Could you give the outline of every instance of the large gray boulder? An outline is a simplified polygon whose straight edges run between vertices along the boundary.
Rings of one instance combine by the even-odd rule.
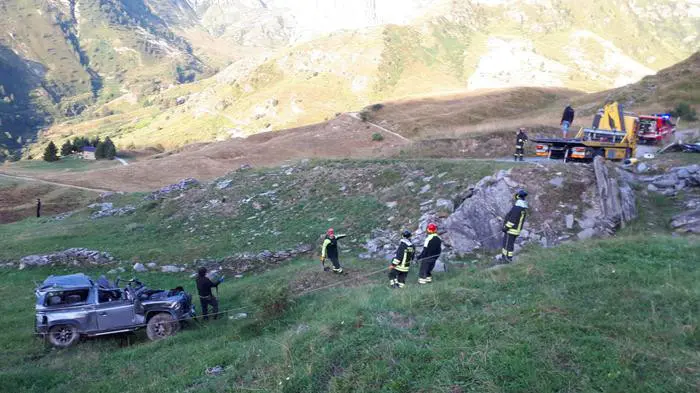
[[[470,198],[466,199],[456,211],[445,220],[444,226],[448,233],[449,241],[456,253],[469,253],[479,249],[495,249],[501,246],[501,231],[502,223],[501,219],[509,210],[512,204],[512,191],[504,178],[486,177],[476,185]]]
[[[637,217],[636,202],[634,192],[629,184],[625,181],[614,176],[611,176],[606,162],[602,157],[598,156],[594,160],[593,164],[594,168],[598,196],[602,210],[605,219],[610,221],[615,228],[624,227],[625,223]]]
[[[671,221],[671,225],[674,231],[684,233],[700,233],[700,209],[696,209],[679,214],[673,217]]]

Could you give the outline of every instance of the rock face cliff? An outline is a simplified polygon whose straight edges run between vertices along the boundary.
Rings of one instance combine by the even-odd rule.
[[[619,176],[600,156],[591,167],[562,168],[558,171],[542,167],[526,170],[502,171],[494,176],[483,179],[475,186],[470,195],[443,223],[447,232],[445,237],[455,253],[461,254],[484,250],[495,250],[500,248],[502,239],[502,219],[512,206],[514,193],[521,187],[529,192],[530,211],[523,232],[518,241],[521,245],[533,241],[547,247],[569,239],[583,239],[595,236],[609,236],[637,216],[634,192],[626,180]]]

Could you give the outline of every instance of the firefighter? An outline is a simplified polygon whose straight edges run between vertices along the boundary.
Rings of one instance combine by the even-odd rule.
[[[573,124],[573,121],[575,116],[575,112],[571,105],[572,104],[568,104],[564,110],[562,116],[561,123],[560,121],[563,138],[566,140],[569,127]]]
[[[204,320],[208,320],[208,314],[209,306],[212,306],[212,312],[214,315],[214,319],[218,319],[218,300],[212,293],[212,288],[216,287],[223,282],[224,278],[221,277],[215,282],[207,276],[207,269],[204,267],[200,267],[198,271],[198,275],[196,279],[196,283]]]
[[[421,262],[420,267],[418,283],[423,284],[432,283],[432,272],[435,266],[437,260],[441,254],[442,242],[441,238],[437,234],[437,224],[431,223],[427,227],[427,232],[428,234],[425,240],[423,249],[417,259]]]
[[[337,274],[342,274],[343,270],[339,262],[338,251],[338,246],[337,241],[347,236],[345,235],[341,235],[335,236],[333,228],[329,228],[323,243],[321,253],[320,259],[325,271],[329,270],[325,266],[325,261],[327,258],[330,259],[333,265],[332,271]]]
[[[528,205],[525,199],[528,194],[526,191],[521,189],[514,196],[514,204],[510,211],[505,217],[502,230],[504,234],[502,253],[502,260],[506,263],[511,263],[512,261],[515,241],[520,234],[527,214]]]
[[[390,281],[390,286],[393,288],[403,288],[405,284],[411,262],[415,255],[415,248],[410,239],[412,235],[410,231],[404,230],[402,233],[402,238],[397,249],[395,258],[391,262],[389,275]]]
[[[514,157],[515,162],[519,160],[524,162],[524,143],[528,140],[528,136],[524,133],[525,129],[520,127],[516,136],[516,147]]]

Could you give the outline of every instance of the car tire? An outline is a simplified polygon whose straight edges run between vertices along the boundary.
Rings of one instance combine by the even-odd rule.
[[[54,346],[60,348],[65,348],[69,347],[73,345],[79,340],[80,336],[78,330],[74,325],[58,325],[54,326],[49,329],[48,338],[50,343]]]
[[[173,318],[172,314],[166,313],[160,313],[155,315],[148,321],[146,329],[148,338],[153,341],[159,340],[174,335],[179,329],[179,322]]]

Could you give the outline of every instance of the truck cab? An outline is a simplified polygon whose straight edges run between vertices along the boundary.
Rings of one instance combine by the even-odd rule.
[[[652,115],[646,115],[640,116],[639,139],[641,143],[656,143],[661,142],[665,138],[675,133],[676,127],[670,114],[654,114]]]

